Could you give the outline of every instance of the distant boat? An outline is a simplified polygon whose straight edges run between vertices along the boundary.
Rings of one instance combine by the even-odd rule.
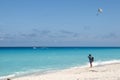
[[[35,45],[33,48],[34,49],[36,49]]]

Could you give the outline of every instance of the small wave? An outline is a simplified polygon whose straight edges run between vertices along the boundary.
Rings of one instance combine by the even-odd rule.
[[[109,64],[120,63],[120,60],[112,60],[104,61],[101,60],[93,62],[93,66],[101,66]],[[86,67],[90,65],[89,64],[88,62],[87,64],[82,66],[82,67]]]
[[[4,76],[0,76],[0,80],[4,80],[8,78],[14,78],[14,77],[26,75],[32,72],[35,72],[35,70],[31,71],[32,70],[28,71],[24,71],[16,72],[12,74]]]
[[[115,60],[103,61],[100,60],[98,61],[93,62],[93,66],[101,66],[109,64],[118,63],[120,63],[120,60]],[[69,69],[78,68],[82,68],[89,67],[89,63],[85,63],[87,64],[83,65],[72,67]]]
[[[100,66],[110,64],[116,63],[120,63],[120,60],[110,60],[108,61],[97,61],[92,64],[95,66]]]
[[[0,80],[5,80],[6,78],[10,78],[15,77],[15,74],[10,74],[12,75],[2,76],[1,75]]]
[[[8,75],[4,76],[0,76],[0,80],[6,80],[7,78],[11,78],[23,76],[34,74],[39,73],[37,74],[42,74],[49,73],[53,71],[57,71],[52,69],[48,68],[50,69],[33,69],[26,71],[22,71],[16,72],[13,74]]]

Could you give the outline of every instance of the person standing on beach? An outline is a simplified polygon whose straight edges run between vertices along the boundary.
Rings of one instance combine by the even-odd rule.
[[[90,64],[91,69],[92,68],[92,64],[94,60],[94,58],[90,53],[88,57]]]

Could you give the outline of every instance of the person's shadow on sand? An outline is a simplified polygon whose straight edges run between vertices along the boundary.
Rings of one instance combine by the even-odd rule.
[[[99,71],[93,70],[88,70],[91,72],[97,72]]]
[[[8,78],[7,78],[7,80],[12,80]]]

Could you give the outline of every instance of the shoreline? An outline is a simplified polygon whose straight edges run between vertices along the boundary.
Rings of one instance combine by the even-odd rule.
[[[119,68],[120,66],[120,62],[116,63],[113,63],[107,64],[96,66],[92,67],[94,68],[84,67],[76,67],[62,70],[52,71],[54,72],[49,72],[42,74],[38,73],[40,72],[31,74],[20,76],[18,76],[10,78],[12,80],[120,80],[120,72]]]

